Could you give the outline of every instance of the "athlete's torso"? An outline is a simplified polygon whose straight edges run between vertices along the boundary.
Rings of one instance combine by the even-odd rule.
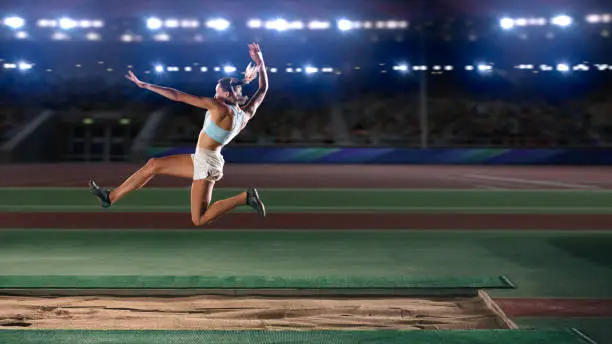
[[[223,128],[219,125],[217,125],[213,119],[210,111],[206,112],[204,123],[199,136],[198,147],[214,150],[220,149],[231,142],[240,132],[246,124],[248,118],[246,113],[236,105],[227,105],[231,112],[227,117],[231,122],[230,129],[228,130]]]

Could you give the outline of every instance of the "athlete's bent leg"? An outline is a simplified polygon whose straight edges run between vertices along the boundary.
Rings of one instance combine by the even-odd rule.
[[[215,220],[239,206],[247,204],[247,193],[243,192],[235,196],[225,199],[217,201],[211,205],[212,193],[215,183],[216,182],[204,179],[193,181],[191,191],[191,213],[192,221],[195,226],[201,226],[209,224]]]
[[[193,173],[193,163],[190,154],[183,154],[181,155],[176,155],[160,158],[152,158],[141,168],[124,181],[119,187],[111,191],[101,189],[92,181],[90,181],[90,187],[92,192],[101,200],[102,206],[106,207],[115,203],[129,193],[143,187],[156,175],[166,175],[192,179]]]

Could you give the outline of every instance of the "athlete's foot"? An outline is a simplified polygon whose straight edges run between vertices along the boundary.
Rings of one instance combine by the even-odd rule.
[[[248,205],[256,210],[261,217],[265,217],[266,216],[266,212],[265,207],[263,203],[259,197],[257,190],[255,188],[251,188],[247,190],[247,205]]]
[[[89,183],[90,191],[99,199],[101,207],[106,208],[111,206],[110,195],[110,190],[100,188],[93,180],[90,180]]]

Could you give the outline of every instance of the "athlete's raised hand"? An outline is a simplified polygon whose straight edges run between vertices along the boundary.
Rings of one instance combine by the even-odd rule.
[[[249,52],[250,56],[257,66],[259,66],[263,65],[263,58],[261,50],[258,43],[253,43],[249,44]]]
[[[125,77],[129,80],[136,84],[138,87],[143,88],[147,85],[147,83],[140,81],[134,74],[131,69]]]

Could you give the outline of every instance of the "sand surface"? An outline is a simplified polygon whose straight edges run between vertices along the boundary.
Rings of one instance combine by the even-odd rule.
[[[263,329],[301,329],[305,330],[324,329],[466,329],[501,328],[498,314],[480,297],[448,298],[422,298],[400,297],[393,298],[353,297],[349,298],[309,297],[231,297],[219,296],[163,297],[28,297],[0,296],[0,328],[71,329],[191,329],[214,330]]]

